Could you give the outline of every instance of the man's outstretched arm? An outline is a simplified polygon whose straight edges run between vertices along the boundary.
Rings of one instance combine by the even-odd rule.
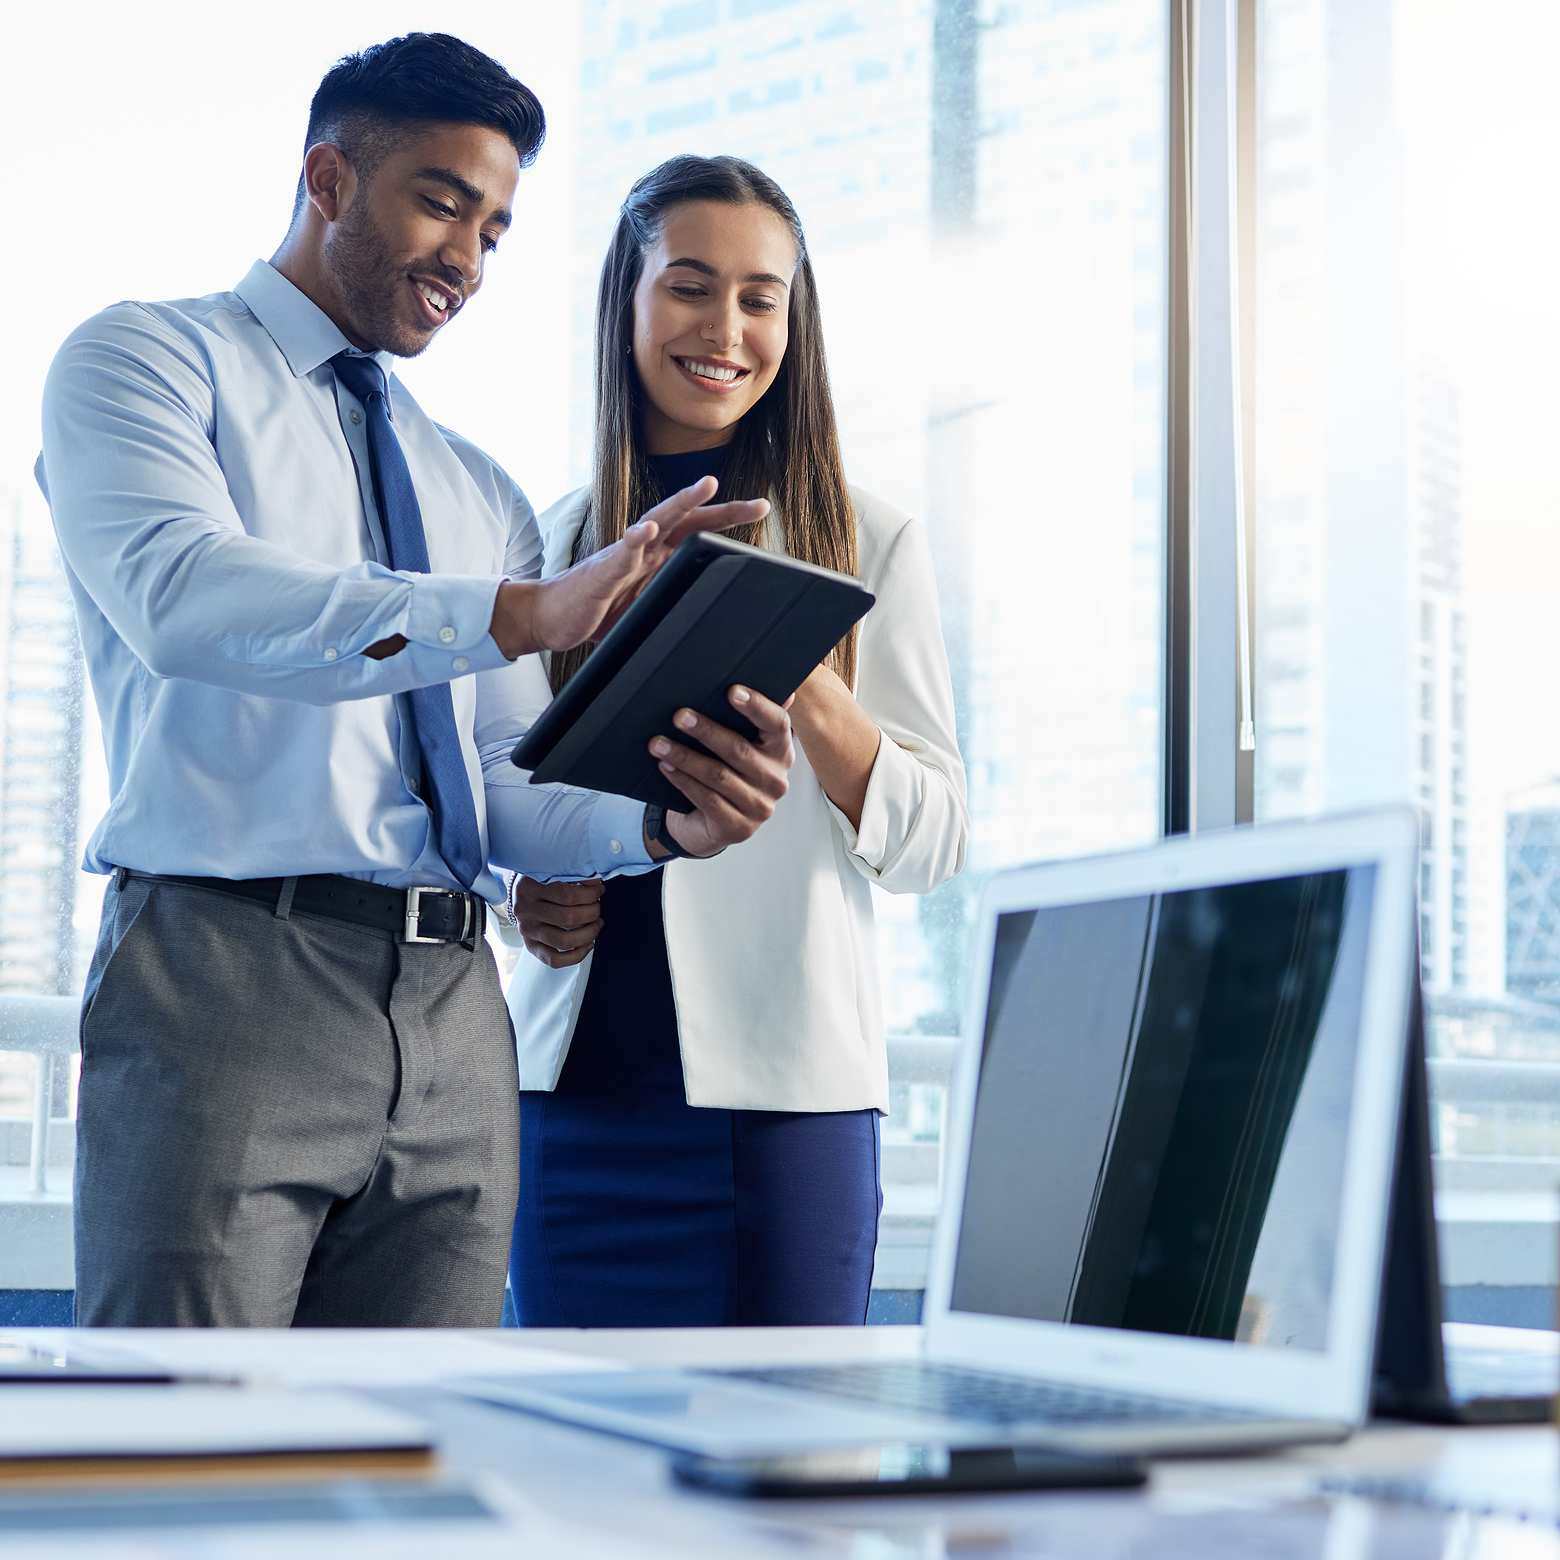
[[[213,442],[216,394],[205,365],[186,341],[138,304],[119,304],[95,317],[69,338],[52,365],[44,395],[44,450],[40,473],[65,559],[120,637],[153,673],[318,704],[400,692],[500,665],[533,649],[562,647],[605,630],[687,533],[752,521],[764,512],[762,504],[708,506],[693,514],[709,485],[672,497],[619,543],[546,584],[488,577],[396,572],[370,561],[339,570],[248,534],[234,506]]]

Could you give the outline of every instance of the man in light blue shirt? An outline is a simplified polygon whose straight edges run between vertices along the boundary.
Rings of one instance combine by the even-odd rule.
[[[498,1319],[516,1190],[515,1066],[507,1016],[482,931],[486,905],[503,899],[496,866],[551,880],[650,870],[671,855],[707,856],[752,833],[784,792],[792,745],[785,711],[737,691],[764,740],[751,744],[706,721],[694,733],[714,758],[674,742],[667,757],[693,811],[660,815],[625,799],[527,783],[508,755],[547,691],[534,653],[597,637],[686,533],[761,518],[762,503],[707,505],[709,481],[666,500],[621,542],[544,585],[537,523],[522,491],[486,454],[429,419],[391,373],[394,357],[416,355],[470,303],[544,129],[540,104],[495,62],[451,37],[413,34],[341,61],[315,94],[294,222],[281,249],[227,293],[169,303],[114,305],[80,327],[61,348],[47,380],[40,478],[55,518],[104,731],[112,800],[87,849],[87,868],[114,875],[84,999],[76,1198],[78,1319],[129,1325],[492,1324]]]

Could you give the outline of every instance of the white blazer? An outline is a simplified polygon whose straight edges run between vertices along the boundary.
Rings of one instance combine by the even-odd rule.
[[[859,830],[827,799],[798,742],[789,788],[771,818],[750,839],[709,860],[675,860],[661,869],[666,944],[677,1013],[687,1102],[696,1106],[819,1112],[888,1107],[887,1061],[875,953],[871,884],[895,893],[927,893],[957,873],[964,863],[968,834],[964,769],[957,745],[952,691],[927,540],[920,524],[855,488],[861,579],[878,599],[860,627],[856,697],[884,734],[867,789]],[[593,956],[557,971],[525,953],[508,988],[523,1089],[552,1090],[559,1078],[583,1000]],[[588,489],[566,496],[541,518],[546,577],[568,568],[587,507]]]

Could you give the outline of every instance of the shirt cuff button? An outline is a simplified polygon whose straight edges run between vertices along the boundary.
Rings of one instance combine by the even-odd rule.
[[[454,658],[452,663],[453,669],[456,673],[464,673],[469,670],[470,663],[469,659],[463,656],[458,656]]]
[[[440,628],[438,635],[441,642],[447,644],[453,643],[456,638],[456,629],[452,626],[447,625]]]
[[[613,838],[609,842],[609,846],[610,852],[614,855],[618,855],[622,853],[623,847],[621,840]]]
[[[334,662],[338,657],[338,650],[334,647],[330,647],[324,650],[324,660],[327,662]]]

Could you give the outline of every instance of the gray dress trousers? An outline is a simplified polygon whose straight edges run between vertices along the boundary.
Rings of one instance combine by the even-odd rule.
[[[485,944],[401,944],[392,934],[193,887],[117,875],[105,896],[102,926],[84,993],[75,1193],[77,1323],[125,1326],[496,1326],[517,1194],[517,1075],[512,1033],[492,955]]]

